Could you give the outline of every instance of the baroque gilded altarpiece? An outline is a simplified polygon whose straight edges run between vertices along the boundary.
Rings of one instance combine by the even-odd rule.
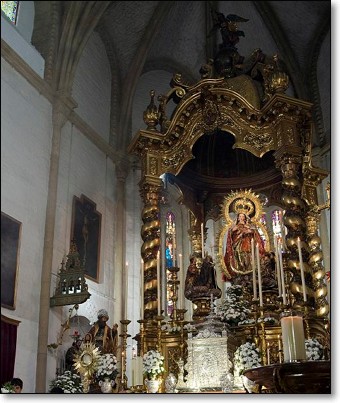
[[[141,321],[141,332],[137,337],[141,354],[153,347],[159,347],[165,356],[167,371],[177,373],[177,361],[185,355],[186,345],[186,332],[182,331],[178,337],[159,333],[161,318],[157,317],[157,254],[160,249],[160,203],[162,188],[161,174],[169,173],[177,176],[185,164],[193,158],[192,150],[194,145],[201,136],[219,131],[231,133],[235,139],[234,147],[245,150],[260,158],[268,152],[273,151],[275,166],[281,177],[281,200],[284,210],[283,222],[286,228],[285,242],[287,249],[285,268],[290,274],[289,293],[292,308],[304,311],[307,336],[322,339],[324,345],[329,345],[330,325],[328,319],[329,309],[320,239],[318,232],[320,213],[317,197],[317,187],[329,173],[312,165],[311,142],[314,125],[312,115],[312,103],[285,95],[289,79],[279,66],[277,55],[252,64],[252,70],[261,71],[263,92],[260,96],[251,77],[246,74],[231,76],[214,73],[212,64],[204,65],[201,70],[201,79],[193,85],[186,84],[180,74],[174,74],[168,94],[157,97],[160,104],[156,105],[154,91],[150,91],[151,101],[143,115],[147,129],[138,131],[128,150],[140,158],[142,173],[140,184],[140,192],[143,202],[142,219],[143,223],[141,231],[143,241],[141,252],[144,263],[144,317]],[[193,251],[200,251],[201,235],[199,224],[206,219],[199,210],[187,230]],[[271,351],[279,350],[280,328],[267,330],[262,328],[258,336],[270,344]],[[298,237],[301,241],[307,292],[307,304],[303,301],[297,242]],[[166,114],[166,105],[172,99],[177,105],[170,119]],[[250,337],[249,330],[236,334],[239,345]],[[179,313],[177,320],[183,324],[183,314]]]

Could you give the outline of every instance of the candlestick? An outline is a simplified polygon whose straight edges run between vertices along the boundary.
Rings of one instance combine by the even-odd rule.
[[[302,287],[303,295],[303,299],[305,303],[307,300],[306,290],[305,281],[304,271],[302,255],[301,244],[300,238],[298,237],[297,241],[299,257],[300,266],[301,276]]]
[[[145,260],[141,259],[141,309],[140,316],[142,320],[144,317],[144,261]]]
[[[257,292],[256,275],[255,258],[255,253],[254,240],[252,237],[251,242],[252,262],[253,276],[253,295],[255,301],[257,298]]]
[[[269,343],[267,343],[267,365],[270,365],[270,352]]]
[[[157,313],[159,317],[161,313],[160,294],[160,251],[158,251],[157,254]]]
[[[263,307],[263,303],[262,286],[262,280],[260,263],[259,250],[259,246],[260,245],[256,244],[256,252],[257,264],[258,274],[259,292],[259,306],[262,307]]]
[[[204,259],[204,230],[203,223],[201,223],[201,242],[202,246],[201,244],[202,252],[202,259]]]
[[[183,258],[182,254],[179,254],[179,267],[181,271],[183,268]]]
[[[276,275],[278,286],[278,295],[280,298],[282,294],[281,285],[281,279],[280,266],[278,253],[278,249],[277,240],[276,236],[274,236],[274,245],[275,253],[276,271]]]
[[[292,362],[300,360],[306,360],[305,337],[304,335],[303,318],[293,313],[287,313],[282,314],[285,315],[281,319],[282,338],[283,344],[284,362]]]
[[[287,303],[286,296],[285,283],[283,267],[282,254],[281,246],[281,242],[279,239],[278,246],[279,259],[281,278],[281,287],[282,291],[283,303],[285,306]]]
[[[328,182],[326,187],[327,201],[330,200],[330,183]]]

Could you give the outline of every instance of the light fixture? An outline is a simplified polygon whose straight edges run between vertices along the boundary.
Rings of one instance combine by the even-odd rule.
[[[64,259],[61,264],[61,268],[58,274],[59,277],[57,286],[54,293],[53,297],[50,298],[50,307],[59,306],[80,304],[86,301],[91,295],[88,291],[88,287],[85,280],[85,268],[82,266],[77,248],[74,240],[71,241],[69,254],[67,256],[66,265]]]

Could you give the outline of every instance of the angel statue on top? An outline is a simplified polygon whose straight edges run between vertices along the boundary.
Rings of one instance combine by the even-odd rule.
[[[223,260],[228,279],[241,275],[246,275],[251,273],[253,269],[253,258],[257,246],[259,250],[260,261],[262,260],[266,252],[265,243],[259,231],[259,224],[254,219],[259,217],[261,211],[255,212],[255,203],[259,203],[254,194],[247,192],[239,192],[239,194],[233,194],[227,199],[228,221],[229,224],[226,231],[225,242],[225,246]],[[229,207],[237,217],[232,221],[229,214]]]

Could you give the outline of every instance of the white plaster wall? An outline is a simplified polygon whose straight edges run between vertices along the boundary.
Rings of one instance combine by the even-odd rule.
[[[34,392],[39,312],[40,285],[43,250],[45,218],[52,130],[51,123],[51,105],[36,91],[10,66],[2,58],[1,65],[1,211],[22,222],[21,241],[19,256],[19,265],[17,283],[16,309],[14,311],[2,308],[2,314],[21,322],[18,328],[16,358],[14,371],[15,375],[23,379],[24,385],[24,392]]]
[[[32,8],[23,4],[25,3],[34,3],[32,2],[22,2],[22,8],[18,18],[18,25],[14,26],[2,12],[1,17],[1,37],[14,51],[18,53],[23,60],[42,78],[44,75],[44,68],[45,64],[44,60],[40,54],[30,43],[32,33],[34,16]],[[24,14],[26,10],[28,14]]]
[[[78,104],[77,113],[95,130],[107,141],[109,141],[110,123],[111,87],[111,72],[104,46],[100,38],[98,33],[94,32],[91,36],[83,52],[76,71],[72,93],[72,95]]]

